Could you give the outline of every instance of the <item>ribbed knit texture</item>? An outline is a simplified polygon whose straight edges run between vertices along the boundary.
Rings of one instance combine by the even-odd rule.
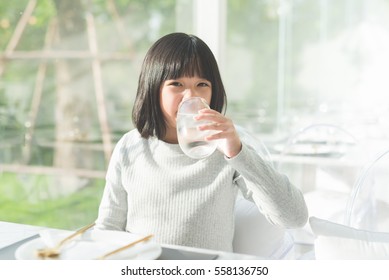
[[[157,242],[228,251],[232,251],[232,244],[234,228],[233,214],[236,195],[239,187],[246,198],[254,200],[261,210],[271,222],[286,227],[298,227],[306,224],[307,212],[304,200],[300,191],[289,183],[286,177],[278,173],[267,165],[256,153],[244,145],[240,154],[230,160],[218,151],[207,158],[199,160],[189,158],[182,152],[178,144],[169,144],[155,138],[143,139],[135,129],[122,137],[116,146],[106,175],[106,185],[100,207],[96,227],[101,229],[122,230],[142,234],[154,234]]]

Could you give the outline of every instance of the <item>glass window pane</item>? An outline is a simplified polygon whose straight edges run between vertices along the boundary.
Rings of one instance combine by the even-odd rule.
[[[0,220],[65,228],[76,228],[95,219],[104,184],[104,176],[111,150],[119,137],[133,127],[131,117],[132,105],[135,97],[140,67],[146,52],[153,42],[163,35],[177,30],[187,32],[192,32],[192,1],[185,0],[147,1],[116,0],[72,1],[48,1],[41,1],[17,1],[3,1],[0,5],[0,198]]]
[[[254,131],[273,133],[278,132],[287,134],[296,129],[310,123],[325,121],[354,127],[355,133],[365,137],[388,137],[386,120],[389,110],[387,93],[389,85],[384,73],[387,73],[389,52],[389,23],[386,16],[389,11],[389,2],[384,0],[365,1],[361,0],[345,0],[339,1],[323,0],[311,1],[307,0],[261,1],[250,0],[244,1],[228,0],[228,6],[225,79],[231,101],[230,113]]]

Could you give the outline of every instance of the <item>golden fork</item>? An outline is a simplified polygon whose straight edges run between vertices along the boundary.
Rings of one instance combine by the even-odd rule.
[[[83,227],[59,242],[53,247],[38,249],[36,253],[39,258],[44,258],[42,259],[49,258],[54,258],[59,256],[61,247],[73,238],[84,233],[86,231],[95,225],[95,223],[93,223]]]
[[[147,236],[132,242],[126,245],[112,251],[103,255],[96,259],[102,260],[117,253],[127,249],[139,243],[149,240],[149,239],[154,236],[151,234]]]

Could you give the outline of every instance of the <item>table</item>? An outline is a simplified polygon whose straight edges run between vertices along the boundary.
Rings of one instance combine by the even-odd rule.
[[[30,225],[13,223],[0,221],[0,260],[15,260],[15,250],[24,243],[39,237],[39,231],[48,228],[44,227]],[[260,257],[248,255],[198,248],[175,245],[162,244],[162,255],[157,259],[162,260],[236,260],[250,260],[261,259]]]

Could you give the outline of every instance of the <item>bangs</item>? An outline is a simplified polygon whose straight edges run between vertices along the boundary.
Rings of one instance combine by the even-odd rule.
[[[173,52],[168,55],[163,63],[164,64],[163,71],[163,80],[176,79],[182,77],[190,77],[197,76],[204,79],[211,81],[213,80],[208,56],[199,47],[194,45],[191,41],[189,41],[191,44],[184,45],[175,49],[172,47]]]

